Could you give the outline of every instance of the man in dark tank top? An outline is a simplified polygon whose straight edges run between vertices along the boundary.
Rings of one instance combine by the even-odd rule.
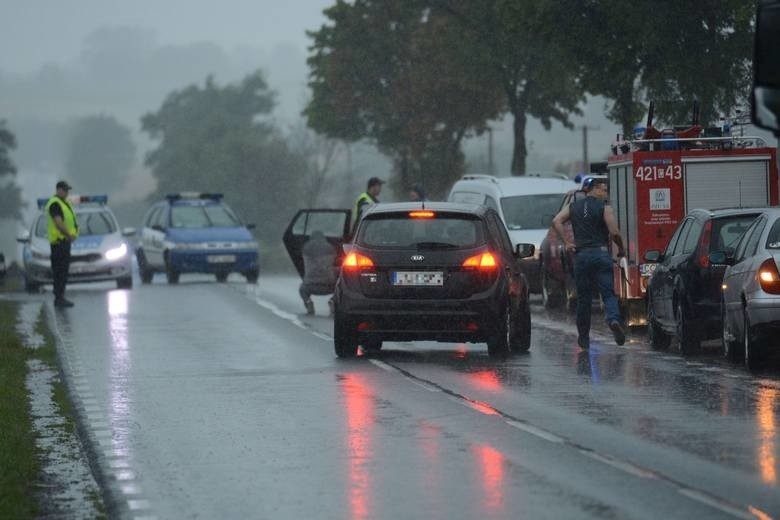
[[[618,258],[625,255],[624,246],[612,208],[607,204],[608,192],[607,179],[595,178],[582,187],[587,196],[576,200],[558,213],[553,220],[553,227],[566,246],[567,250],[575,253],[574,272],[577,294],[577,315],[578,345],[584,349],[589,349],[589,335],[591,319],[592,285],[596,281],[604,303],[606,319],[618,346],[625,343],[625,335],[617,299],[614,293],[612,260],[610,254],[610,241],[614,242],[618,249]],[[574,238],[574,243],[567,240],[564,233],[563,224],[571,220]]]

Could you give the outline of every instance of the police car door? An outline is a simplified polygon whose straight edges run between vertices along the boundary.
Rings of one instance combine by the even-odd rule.
[[[302,250],[304,244],[315,230],[322,231],[329,243],[333,245],[338,253],[336,261],[340,264],[343,253],[342,245],[349,239],[351,216],[351,210],[333,209],[301,209],[293,218],[286,229],[283,237],[283,241],[290,257],[299,274],[303,278],[304,268]]]
[[[159,269],[164,266],[163,257],[163,253],[165,237],[165,229],[163,223],[165,222],[167,214],[167,207],[159,206],[152,210],[144,226],[142,240],[144,252],[148,264]]]

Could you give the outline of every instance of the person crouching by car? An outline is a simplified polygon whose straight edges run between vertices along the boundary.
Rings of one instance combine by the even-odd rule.
[[[305,306],[307,315],[315,315],[314,306],[311,295],[328,295],[334,292],[337,275],[337,269],[334,265],[337,254],[335,248],[327,240],[321,230],[312,231],[310,238],[304,245],[302,251],[304,266],[304,272],[303,281],[300,286],[299,293]],[[330,309],[330,315],[334,311],[332,297],[328,302]]]

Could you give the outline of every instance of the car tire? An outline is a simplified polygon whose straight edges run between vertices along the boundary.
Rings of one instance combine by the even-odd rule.
[[[510,350],[510,344],[513,333],[512,331],[513,327],[512,319],[511,304],[507,302],[504,306],[500,317],[494,329],[487,342],[488,354],[491,358],[505,358]]]
[[[336,355],[340,358],[350,358],[357,356],[358,346],[357,338],[354,331],[345,317],[336,311],[334,318],[334,348]]]
[[[121,278],[116,280],[117,288],[120,289],[131,289],[133,286],[133,281],[132,277],[124,277],[126,278]]]
[[[665,333],[655,318],[655,312],[652,300],[649,296],[647,303],[647,334],[650,345],[654,350],[666,350],[669,346],[671,342],[671,337]]]
[[[512,352],[517,353],[526,352],[530,349],[531,341],[531,316],[530,307],[527,300],[519,306],[513,331],[511,346]]]
[[[691,319],[681,298],[677,298],[675,305],[676,334],[678,341],[680,353],[683,355],[690,355],[698,352],[700,345],[700,341],[692,327]]]
[[[372,354],[378,353],[381,349],[383,344],[382,340],[369,340],[362,343],[361,346],[365,353]]]
[[[26,292],[31,293],[38,293],[40,289],[41,285],[37,283],[30,280],[25,276],[24,281],[24,287]]]
[[[725,358],[733,363],[738,363],[743,356],[743,347],[739,341],[735,341],[729,340],[727,336],[728,328],[725,311],[725,303],[721,302],[721,335],[722,351]]]
[[[152,282],[154,274],[153,270],[150,269],[146,260],[143,250],[139,249],[136,253],[137,263],[138,263],[140,279],[143,284],[149,284]]]
[[[223,272],[218,272],[220,273],[215,273],[215,275],[217,282],[221,283],[225,283],[228,279],[229,273]]]
[[[180,275],[176,270],[169,266],[166,266],[166,273],[165,271],[167,282],[170,284],[178,284]]]
[[[244,275],[248,283],[252,284],[256,284],[258,280],[259,276],[259,271],[257,270],[254,270],[246,272],[245,271]]]
[[[543,271],[541,285],[543,306],[547,309],[554,309],[559,308],[562,306],[565,296],[565,292],[560,281],[553,280],[546,271]]]
[[[761,346],[755,337],[755,333],[752,329],[746,310],[743,313],[744,326],[743,333],[744,361],[746,367],[749,371],[753,372],[757,371],[763,367],[763,361],[762,357],[763,352]]]

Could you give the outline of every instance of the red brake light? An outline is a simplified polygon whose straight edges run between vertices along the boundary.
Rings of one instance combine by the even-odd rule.
[[[432,211],[413,211],[409,213],[409,217],[414,218],[433,218],[436,214]]]
[[[703,268],[707,268],[710,266],[709,257],[709,251],[711,240],[712,220],[708,220],[705,224],[703,230],[700,240],[697,253],[699,265]]]
[[[487,252],[467,258],[463,263],[462,266],[467,267],[483,269],[492,269],[497,267],[498,263],[495,257],[490,252]]]
[[[766,292],[772,294],[780,294],[780,272],[779,274],[774,258],[769,258],[762,263],[758,271],[758,278],[762,289]]]
[[[350,270],[370,267],[374,267],[373,261],[369,258],[361,254],[352,252],[347,255],[344,260],[342,266],[346,269]]]

